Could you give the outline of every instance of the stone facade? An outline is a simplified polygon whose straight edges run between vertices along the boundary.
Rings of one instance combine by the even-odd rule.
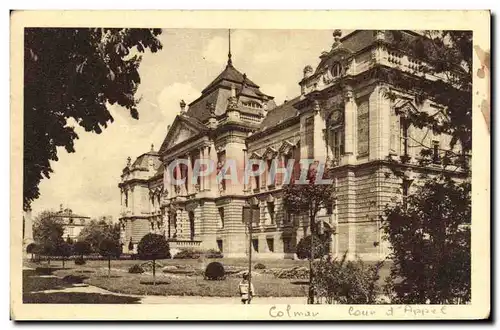
[[[320,211],[318,222],[333,235],[330,246],[332,256],[338,256],[347,251],[349,258],[379,259],[385,257],[389,248],[382,238],[380,218],[386,205],[402,197],[403,179],[389,175],[395,159],[412,180],[420,173],[431,173],[437,169],[420,167],[417,162],[422,146],[435,146],[436,158],[448,146],[449,136],[433,136],[432,131],[403,125],[407,111],[423,111],[433,114],[443,107],[430,101],[417,102],[411,90],[401,90],[392,85],[387,73],[393,70],[426,77],[430,81],[437,79],[419,69],[426,64],[397,48],[390,31],[354,31],[341,39],[338,31],[334,31],[334,41],[331,50],[322,53],[317,69],[305,66],[300,84],[300,95],[279,106],[254,83],[236,69],[229,60],[224,71],[202,91],[202,95],[187,107],[181,102],[181,111],[171,126],[160,149],[142,155],[124,169],[120,185],[123,210],[120,220],[125,253],[130,241],[134,246],[148,231],[166,235],[174,248],[220,249],[227,257],[246,257],[249,248],[248,219],[254,217],[252,248],[255,258],[293,258],[297,241],[308,234],[308,217],[289,214],[282,205],[283,175],[275,180],[269,180],[267,169],[260,177],[243,180],[243,163],[253,159],[264,160],[268,166],[308,158],[333,164],[337,197],[333,209]],[[207,159],[216,164],[216,171],[193,182],[192,175],[198,159]],[[223,182],[217,180],[216,173],[235,170],[240,179],[235,183],[227,173]],[[176,178],[187,178],[185,184],[178,186],[172,185],[171,174]],[[402,31],[405,38],[421,38],[417,33]],[[187,163],[174,166],[177,159],[187,159]],[[249,199],[256,201],[256,205],[250,209]],[[230,160],[235,160],[235,168],[229,168]],[[388,98],[389,90],[396,98]]]

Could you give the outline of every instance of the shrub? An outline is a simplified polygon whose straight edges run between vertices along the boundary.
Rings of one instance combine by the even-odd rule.
[[[82,258],[78,258],[74,260],[75,265],[85,265],[86,263],[86,261]]]
[[[136,264],[129,268],[128,273],[135,274],[140,274],[144,273],[144,270],[140,265]]]
[[[225,279],[225,271],[223,265],[219,262],[212,262],[207,265],[205,272],[205,279],[210,280],[221,280]]]
[[[216,249],[210,249],[205,253],[205,257],[208,259],[216,259],[223,258],[223,256],[222,252]]]
[[[198,250],[192,249],[183,249],[175,255],[173,259],[199,259],[203,253],[203,252]]]
[[[266,267],[265,265],[261,263],[257,263],[256,265],[255,263],[254,269],[265,269]]]
[[[285,269],[283,269],[275,274],[276,279],[277,278],[284,279],[308,279],[309,277],[309,269],[305,267],[296,266],[296,267]]]
[[[359,260],[355,261],[346,261],[346,253],[341,260],[334,260],[330,262],[325,260],[318,261],[314,263],[314,275],[313,284],[315,296],[323,302],[331,304],[337,303],[344,304],[371,304],[376,303],[376,299],[379,292],[377,282],[379,278],[379,270],[382,265],[381,262],[371,266],[366,265],[363,261]]]
[[[314,235],[314,258],[316,259],[328,255],[329,249],[328,250],[329,242],[328,235],[320,235],[322,236]],[[311,256],[311,235],[305,237],[300,240],[296,247],[296,254],[299,259],[309,259]]]

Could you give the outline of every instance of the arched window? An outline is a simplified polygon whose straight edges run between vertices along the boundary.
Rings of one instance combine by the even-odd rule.
[[[337,77],[341,75],[341,70],[342,68],[340,63],[338,62],[334,62],[331,69],[331,73],[333,77]]]

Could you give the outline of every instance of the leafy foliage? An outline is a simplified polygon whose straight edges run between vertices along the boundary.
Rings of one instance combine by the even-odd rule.
[[[56,147],[64,147],[67,152],[74,152],[74,141],[78,136],[70,122],[75,122],[89,132],[100,134],[113,119],[106,106],[116,104],[127,109],[133,118],[138,118],[137,105],[139,101],[136,94],[140,81],[138,69],[141,62],[141,53],[148,49],[153,53],[163,48],[158,38],[162,29],[70,28],[26,28],[24,38],[24,173],[24,210],[29,209],[32,201],[39,197],[39,184],[43,177],[48,178],[53,171],[50,162],[58,160]]]
[[[118,227],[111,225],[104,221],[98,221],[92,220],[80,232],[78,237],[78,241],[87,242],[90,246],[92,252],[98,253],[100,244],[105,238],[107,238],[118,241],[120,237],[120,232]]]
[[[91,248],[90,244],[86,241],[78,241],[74,243],[73,248],[73,252],[77,255],[82,256],[87,255],[91,253]]]
[[[144,273],[144,270],[140,265],[136,264],[129,268],[128,273],[135,274],[140,274]]]
[[[156,282],[156,273],[155,260],[158,259],[170,258],[170,254],[168,242],[166,241],[165,236],[151,233],[149,233],[142,238],[138,245],[137,249],[137,253],[139,258],[145,260],[152,260],[153,264],[152,263],[153,279],[153,284],[157,283]]]
[[[110,238],[105,238],[100,242],[99,249],[99,254],[104,257],[108,259],[114,258],[118,258],[121,254],[122,250],[118,240],[117,240]]]
[[[169,246],[168,243],[163,235],[149,233],[142,238],[138,245],[137,249],[139,258],[143,260],[150,260],[170,258]]]
[[[207,266],[205,270],[205,279],[210,280],[221,280],[225,279],[225,273],[224,266],[219,262],[212,262],[207,265]]]
[[[387,288],[392,296],[392,301],[396,303],[452,303],[469,301],[471,292],[470,283],[471,270],[470,237],[471,209],[470,185],[468,181],[458,183],[449,178],[443,177],[438,177],[428,180],[411,195],[407,199],[406,205],[399,204],[386,210],[387,218],[383,226],[386,237],[392,246],[392,253],[390,257],[393,262],[390,279]]]
[[[314,235],[314,241],[313,254],[314,258],[320,258],[329,254],[329,235]],[[307,259],[311,258],[311,246],[312,248],[311,239],[311,235],[308,235],[299,241],[296,247],[296,254],[299,259]]]
[[[26,250],[27,253],[31,253],[31,254],[35,253],[37,245],[35,243],[31,243],[27,245]]]
[[[205,258],[210,259],[216,259],[223,258],[223,254],[220,250],[216,249],[210,249],[206,252],[205,257]]]
[[[315,276],[313,282],[317,301],[329,304],[371,304],[376,303],[376,299],[379,292],[377,282],[379,278],[379,270],[382,264],[382,262],[372,266],[369,266],[359,259],[356,261],[346,261],[347,252],[345,253],[341,260],[336,260],[330,261],[323,259],[314,263],[314,270]]]
[[[84,257],[78,257],[80,258],[76,258],[74,262],[76,266],[77,265],[85,265],[86,263],[86,261],[82,258]]]
[[[261,263],[257,263],[256,265],[255,263],[254,269],[266,269],[266,266],[265,265]]]
[[[426,65],[420,66],[420,72],[428,73],[433,75],[442,77],[433,82],[420,75],[411,75],[395,69],[386,77],[391,84],[403,90],[411,90],[414,94],[417,102],[429,99],[445,107],[436,114],[429,114],[424,112],[410,113],[409,119],[412,125],[419,128],[430,127],[435,134],[448,134],[452,137],[450,147],[454,147],[458,141],[464,153],[459,155],[448,154],[446,158],[455,158],[464,166],[468,166],[464,154],[471,151],[472,145],[472,31],[448,31],[425,31],[425,38],[406,39],[402,37],[401,31],[393,31],[394,37],[398,45],[398,49],[403,49],[411,55],[422,60]],[[389,98],[394,99],[394,93],[387,93]]]
[[[37,252],[42,255],[49,256],[57,256],[59,252],[59,248],[64,242],[63,235],[64,231],[62,223],[55,217],[53,212],[49,211],[42,211],[34,221],[33,232],[34,239],[37,245]]]

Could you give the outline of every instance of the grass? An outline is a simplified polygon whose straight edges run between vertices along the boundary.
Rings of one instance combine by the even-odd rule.
[[[80,283],[86,280],[87,276],[82,276],[72,270],[57,268],[41,267],[33,270],[23,270],[23,303],[27,304],[34,303],[41,304],[45,303],[54,304],[121,304],[138,303],[139,299],[136,297],[108,294],[76,292],[43,292],[47,290],[59,290],[72,287],[74,283]],[[69,274],[63,280],[62,278],[50,276],[60,271],[65,272],[74,272],[77,274]]]
[[[213,281],[205,280],[200,276],[171,276],[159,273],[156,277],[157,285],[151,285],[153,279],[151,275],[141,274],[131,274],[124,272],[112,271],[111,278],[109,278],[104,274],[95,273],[90,275],[84,282],[113,292],[126,294],[143,295],[184,296],[235,297],[239,295],[238,290],[238,285],[241,279],[239,278],[229,277],[224,280],[218,281]],[[269,297],[289,297],[306,296],[307,292],[307,285],[303,283],[297,284],[292,284],[293,280],[277,279],[270,275],[253,276],[252,281],[258,296]],[[55,274],[60,277],[78,274],[78,270],[70,269],[58,270]],[[119,280],[115,279],[118,275]]]
[[[53,273],[59,277],[79,281],[117,293],[139,295],[188,296],[233,297],[238,296],[238,285],[241,279],[237,277],[230,276],[221,281],[209,281],[198,275],[188,276],[184,274],[167,274],[158,269],[156,279],[158,285],[151,285],[153,279],[151,273],[139,274],[128,274],[128,268],[135,264],[140,264],[144,262],[140,260],[116,260],[111,263],[111,277],[107,277],[107,262],[100,260],[91,260],[85,265],[78,266],[73,263],[66,264],[71,268],[62,269],[58,267]],[[307,280],[287,279],[277,279],[271,274],[254,274],[252,281],[258,296],[267,297],[298,297],[307,296],[308,284]],[[192,273],[191,270],[200,270],[205,265],[212,261],[221,261],[225,266],[244,267],[248,265],[246,259],[206,259],[204,263],[194,259],[167,259],[158,261],[162,266],[174,265],[188,273]],[[289,268],[297,266],[308,266],[308,262],[303,260],[258,260],[253,264],[262,263],[268,268]],[[46,284],[42,281],[36,285],[49,286],[57,284],[60,288],[71,284],[60,279],[46,278],[44,280],[54,281],[58,283]],[[379,284],[382,284],[389,271],[390,264],[386,264],[381,268]],[[66,300],[63,296],[55,296],[56,299]],[[27,265],[34,267],[33,263]],[[51,266],[56,266],[53,261]]]

